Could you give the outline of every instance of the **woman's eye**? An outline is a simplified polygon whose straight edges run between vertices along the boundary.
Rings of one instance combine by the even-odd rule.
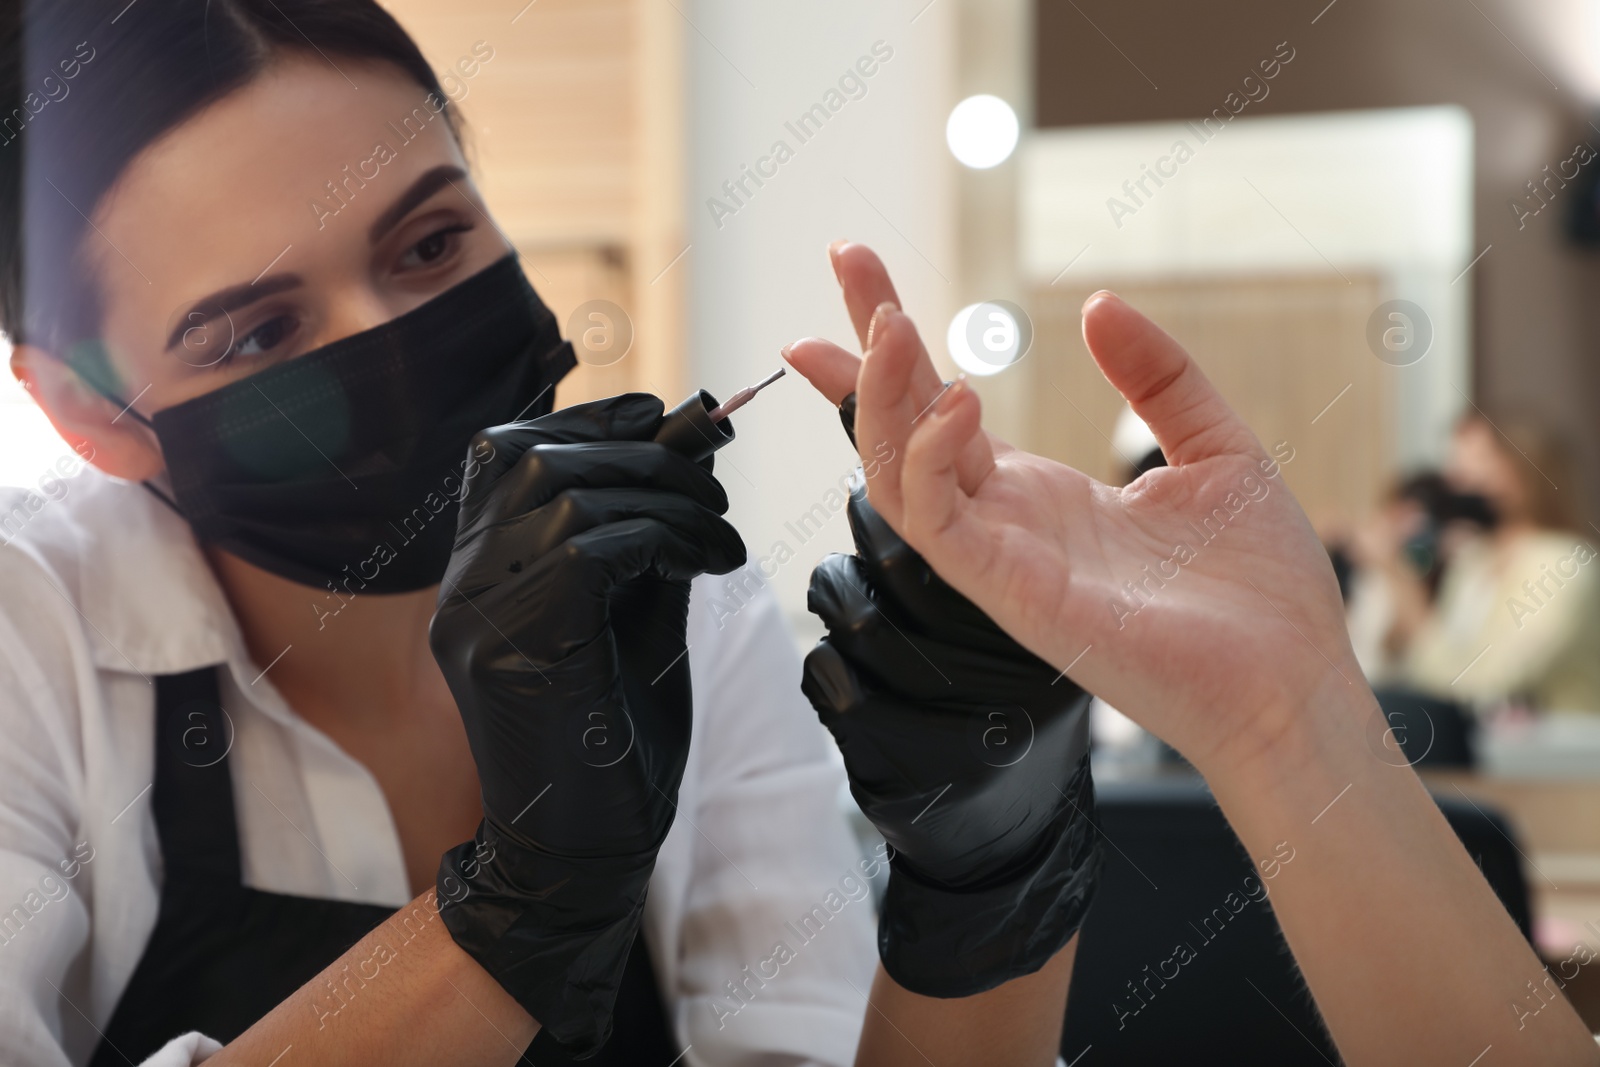
[[[402,266],[411,269],[433,266],[452,252],[458,243],[457,236],[462,233],[469,232],[473,227],[465,224],[447,227],[429,235],[411,247],[402,258]]]
[[[297,319],[287,315],[280,315],[269,320],[248,333],[237,338],[219,362],[224,365],[236,358],[248,358],[268,354],[290,335],[298,324]]]

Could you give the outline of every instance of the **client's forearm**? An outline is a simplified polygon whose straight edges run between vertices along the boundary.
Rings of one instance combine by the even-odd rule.
[[[1600,1060],[1594,1042],[1495,895],[1410,767],[1388,764],[1365,741],[1377,715],[1372,694],[1352,667],[1353,684],[1334,677],[1318,706],[1305,709],[1293,734],[1251,767],[1208,778],[1226,815],[1261,869],[1276,915],[1334,1039],[1348,1063],[1474,1063],[1491,1045],[1496,1063],[1592,1064]]]
[[[438,914],[432,890],[407,905],[206,1063],[219,1066],[270,1064],[292,1047],[295,1062],[386,1065],[460,1063],[488,1065],[516,1063],[539,1029],[537,1023],[473,960],[456,945]]]

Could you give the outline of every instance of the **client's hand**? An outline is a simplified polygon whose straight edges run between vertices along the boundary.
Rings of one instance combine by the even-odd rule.
[[[725,573],[745,561],[743,542],[723,518],[728,498],[708,469],[651,440],[662,422],[662,404],[652,396],[627,395],[484,431],[474,442],[474,455],[492,454],[466,486],[454,550],[430,633],[431,647],[459,707],[482,784],[484,818],[475,840],[445,854],[438,879],[441,913],[452,936],[556,1039],[586,1049],[598,1047],[610,1032],[612,1006],[638,926],[656,854],[672,822],[690,741],[691,695],[685,641],[690,579],[703,572]]]
[[[868,358],[863,362],[835,345],[811,338],[789,346],[788,361],[835,403],[858,392],[857,438],[864,457],[887,442],[900,461],[872,464],[871,503],[940,574],[1028,648],[1162,737],[1209,773],[1262,753],[1315,694],[1360,684],[1330,563],[1301,509],[1281,483],[1278,465],[1175,341],[1111,293],[1096,293],[1084,307],[1084,337],[1102,372],[1152,428],[1170,463],[1119,490],[1068,467],[1009,447],[981,430],[979,398],[962,382],[946,390],[876,255],[861,245],[835,248],[835,267]]]
[[[835,253],[835,265],[867,354],[864,362],[825,341],[803,341],[788,349],[789,361],[836,403],[857,391],[856,439],[864,456],[896,456],[871,464],[870,501],[939,574],[1026,646],[1178,748],[1203,772],[1244,846],[1257,858],[1292,847],[1295,865],[1273,868],[1273,909],[1346,1063],[1355,1064],[1479,1062],[1594,1064],[1595,1044],[1412,772],[1377,758],[1376,705],[1353,660],[1330,562],[1264,449],[1174,341],[1110,293],[1095,294],[1084,307],[1084,337],[1103,373],[1149,424],[1172,466],[1148,472],[1124,490],[1103,485],[1066,466],[1008,448],[981,430],[978,398],[962,383],[945,392],[879,261],[867,249],[849,245]]]

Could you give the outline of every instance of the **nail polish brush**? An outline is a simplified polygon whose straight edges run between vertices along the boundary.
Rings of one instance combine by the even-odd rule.
[[[766,378],[733,394],[726,403],[719,402],[708,391],[700,390],[669,412],[655,438],[658,443],[666,444],[697,462],[706,458],[734,439],[735,433],[728,416],[746,404],[761,391],[785,375],[787,368],[781,368]]]

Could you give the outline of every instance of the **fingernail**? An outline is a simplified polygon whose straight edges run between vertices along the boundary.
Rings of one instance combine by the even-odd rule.
[[[1086,310],[1089,306],[1097,300],[1107,298],[1115,300],[1119,299],[1114,292],[1106,289],[1101,289],[1090,295],[1085,301],[1081,310]]]
[[[786,362],[790,362],[791,357],[791,353],[794,343],[793,342],[784,345],[780,350],[780,355]]]
[[[842,287],[843,282],[839,267],[839,255],[842,249],[850,243],[847,239],[841,239],[833,242],[829,245],[828,250],[831,265],[837,281]]]
[[[869,325],[867,341],[867,350],[873,348],[879,333],[886,325],[888,316],[898,310],[893,303],[886,301],[878,306],[875,310]]]
[[[948,415],[962,399],[965,392],[970,391],[970,387],[966,383],[964,374],[962,375],[937,399],[934,410],[936,415],[943,416]]]

